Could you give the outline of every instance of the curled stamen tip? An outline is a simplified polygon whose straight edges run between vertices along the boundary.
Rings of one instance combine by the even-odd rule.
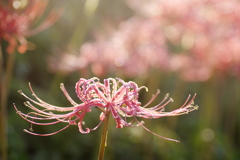
[[[173,102],[174,102],[173,98],[170,97],[170,101]]]
[[[99,80],[99,78],[95,77],[91,78],[94,80]]]
[[[142,124],[145,124],[145,122],[143,121],[139,122]]]
[[[61,88],[65,85],[63,83],[60,83],[60,88]]]
[[[28,132],[28,130],[27,129],[23,129],[24,132]]]
[[[16,114],[21,114],[21,111],[17,111]]]
[[[170,94],[168,92],[165,97],[166,98],[168,98]]]
[[[196,106],[195,104],[194,109],[198,110],[199,106],[197,104]]]
[[[30,131],[33,131],[33,128],[29,128]]]
[[[17,92],[20,93],[21,96],[23,94],[22,90],[18,90]]]
[[[147,92],[148,92],[148,88],[145,86],[141,86],[143,87],[140,87],[136,90],[139,91],[144,88],[146,91]],[[133,83],[134,83],[134,82],[133,81]]]
[[[148,88],[146,87],[144,87],[146,91],[147,92],[148,92]]]
[[[26,100],[25,105],[29,105],[30,103],[31,102],[27,101]]]

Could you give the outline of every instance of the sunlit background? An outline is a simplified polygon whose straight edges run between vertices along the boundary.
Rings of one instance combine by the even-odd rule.
[[[134,81],[140,86],[148,86],[148,92],[141,91],[139,100],[144,105],[159,88],[162,93],[152,105],[159,103],[168,92],[175,101],[164,108],[167,112],[179,108],[185,101],[189,94],[197,93],[194,103],[199,105],[199,109],[186,115],[147,120],[143,119],[147,127],[154,132],[162,136],[179,140],[180,143],[165,140],[155,136],[140,127],[118,129],[112,117],[109,124],[108,141],[105,156],[105,160],[161,160],[209,160],[213,159],[224,160],[228,159],[237,160],[240,156],[240,38],[240,0],[179,0],[175,1],[153,0],[127,0],[123,1],[99,0],[50,0],[42,16],[31,27],[40,25],[53,10],[61,11],[59,19],[51,26],[37,34],[26,37],[28,49],[24,54],[18,53],[17,49],[13,52],[15,56],[14,65],[7,103],[7,114],[8,160],[67,160],[86,159],[93,160],[97,159],[102,127],[88,134],[81,134],[76,126],[72,126],[65,130],[55,135],[47,137],[34,136],[23,132],[23,129],[30,129],[30,124],[17,115],[12,104],[15,103],[22,112],[27,113],[31,110],[23,105],[25,98],[16,92],[21,89],[30,96],[32,96],[27,83],[30,82],[36,94],[46,102],[60,106],[71,106],[59,88],[60,83],[64,83],[66,88],[73,99],[80,103],[75,93],[75,83],[81,78],[97,77],[101,80],[111,77],[119,77],[126,81]],[[17,13],[21,12],[29,4],[28,0],[8,0],[0,2],[2,7],[12,4],[11,9]],[[38,133],[49,133],[60,129],[64,124],[48,126],[33,126],[34,131]],[[99,121],[99,111],[94,111],[87,115],[84,121],[90,126],[95,126]],[[9,53],[7,49],[9,42],[2,38],[1,43],[3,54],[3,70],[5,70]]]

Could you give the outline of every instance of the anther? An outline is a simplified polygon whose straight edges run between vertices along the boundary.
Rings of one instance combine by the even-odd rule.
[[[21,94],[19,95],[23,95],[23,94],[22,90],[20,90],[16,91]]]
[[[165,97],[166,99],[169,98],[169,93],[167,93]]]
[[[15,113],[20,114],[21,114],[21,111],[18,111]]]

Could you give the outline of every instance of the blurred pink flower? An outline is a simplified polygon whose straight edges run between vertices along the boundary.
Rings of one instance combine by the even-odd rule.
[[[146,77],[150,69],[156,68],[160,68],[164,69],[167,65],[168,59],[167,49],[165,45],[165,39],[163,33],[159,32],[160,26],[159,20],[155,19],[144,19],[136,17],[133,17],[128,20],[121,23],[119,26],[118,30],[113,31],[113,33],[107,38],[99,38],[94,42],[89,42],[82,45],[78,54],[74,54],[68,53],[69,56],[61,55],[56,58],[54,57],[49,58],[49,71],[57,71],[64,72],[64,68],[71,68],[73,69],[70,71],[83,70],[87,67],[90,67],[94,75],[101,76],[110,73],[120,74],[129,77],[137,77],[135,76]],[[70,56],[74,56],[76,60],[73,62],[69,62],[67,58],[65,58]]]
[[[89,67],[94,75],[101,76],[108,74],[115,74],[119,76],[134,77],[146,77],[152,69],[171,72],[176,72],[182,78],[187,81],[206,81],[210,79],[215,72],[225,75],[240,76],[240,9],[240,2],[237,0],[224,0],[220,1],[214,0],[179,0],[173,1],[151,0],[147,1],[139,0],[128,0],[129,5],[136,13],[133,17],[121,23],[117,30],[113,31],[111,35],[106,38],[99,38],[92,42],[88,42],[82,45],[78,54],[66,54],[60,55],[57,59],[52,56],[49,60],[49,69],[54,72],[58,71],[67,73],[78,70],[82,71]],[[70,62],[69,57],[75,60]]]
[[[183,0],[169,1],[155,0],[145,1],[129,0],[128,3],[137,13],[150,19],[154,18],[159,20],[161,24],[161,29],[166,37],[170,49],[169,52],[172,56],[169,57],[169,69],[178,72],[183,79],[191,81],[205,81],[209,79],[215,71],[219,71],[225,73],[236,76],[240,76],[240,22],[240,1],[236,0],[224,0],[220,1],[214,0]]]
[[[52,10],[51,12],[45,20],[45,21],[41,23],[38,27],[34,28],[33,27],[35,21],[40,19],[47,6],[48,2],[48,0],[32,0],[25,2],[28,4],[20,4],[24,2],[19,1],[9,0],[8,0],[7,5],[0,4],[0,41],[3,39],[7,41],[10,45],[6,48],[8,53],[13,53],[17,47],[17,49],[19,53],[25,53],[28,48],[28,46],[26,38],[27,37],[31,36],[40,32],[51,26],[57,20],[61,14],[62,10]],[[20,5],[27,5],[22,8],[21,7],[23,6]],[[20,2],[18,3],[15,2]]]
[[[87,133],[98,128],[104,119],[106,114],[111,113],[116,123],[116,128],[131,127],[141,126],[148,131],[157,136],[170,140],[177,141],[175,140],[163,137],[152,132],[143,125],[143,122],[138,121],[137,117],[140,117],[149,119],[158,118],[166,116],[175,116],[185,114],[197,109],[198,107],[193,105],[193,101],[196,95],[196,93],[190,100],[190,94],[189,96],[184,104],[180,108],[170,112],[165,112],[164,107],[169,103],[173,101],[170,97],[169,101],[167,96],[163,99],[161,103],[153,107],[147,108],[150,104],[157,96],[160,92],[158,91],[146,105],[142,106],[138,100],[139,96],[139,92],[142,88],[147,90],[146,86],[138,87],[137,84],[131,81],[125,82],[121,79],[117,78],[115,79],[111,78],[105,79],[103,84],[99,82],[99,78],[92,78],[87,80],[82,78],[76,83],[76,93],[78,97],[83,103],[78,104],[74,102],[67,92],[63,84],[62,83],[60,87],[64,94],[68,100],[73,106],[71,107],[60,107],[49,104],[40,99],[33,91],[30,85],[30,89],[37,101],[33,100],[26,95],[21,91],[19,93],[29,100],[23,104],[35,111],[27,114],[21,112],[14,106],[17,112],[22,118],[26,120],[32,124],[43,125],[48,125],[55,124],[60,122],[67,123],[65,127],[55,132],[47,134],[41,134],[33,133],[32,131],[24,130],[28,133],[35,135],[43,136],[47,136],[55,134],[67,128],[71,125],[78,125],[79,131],[82,133]],[[100,122],[95,128],[91,129],[89,128],[83,129],[83,120],[85,115],[89,112],[96,107],[101,111],[100,118]],[[36,120],[45,121],[53,120],[52,122],[48,122],[44,123],[40,122],[36,122]],[[43,108],[44,109],[39,109],[31,104],[33,103]],[[136,122],[136,124],[132,123]]]

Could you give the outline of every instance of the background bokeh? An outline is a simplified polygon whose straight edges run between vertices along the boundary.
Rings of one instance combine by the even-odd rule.
[[[31,95],[28,85],[30,81],[35,92],[40,98],[49,103],[61,106],[70,106],[59,87],[59,83],[64,83],[70,95],[79,103],[74,91],[75,83],[81,78],[90,78],[96,76],[102,80],[109,77],[118,77],[127,81],[132,80],[140,86],[148,86],[149,92],[140,91],[140,101],[144,105],[159,88],[162,93],[152,105],[156,104],[162,100],[168,92],[175,101],[164,108],[169,111],[179,108],[185,101],[188,95],[198,93],[194,103],[200,106],[198,110],[183,116],[144,120],[147,127],[154,132],[165,137],[180,140],[181,144],[165,140],[155,136],[140,127],[117,129],[112,118],[109,125],[108,144],[105,155],[106,160],[114,159],[119,160],[125,159],[148,160],[162,159],[167,160],[188,160],[216,159],[223,160],[230,159],[237,160],[240,156],[240,81],[239,76],[240,58],[240,16],[239,12],[240,2],[236,0],[221,1],[207,0],[177,1],[173,3],[161,1],[143,1],[79,0],[50,0],[43,19],[54,8],[63,8],[64,12],[58,21],[48,29],[26,39],[36,46],[23,54],[15,53],[13,76],[9,90],[7,113],[8,157],[12,160],[66,160],[87,159],[92,160],[97,159],[102,126],[101,128],[88,134],[81,134],[76,126],[72,126],[65,130],[55,135],[47,137],[40,137],[27,134],[22,130],[30,128],[30,124],[21,118],[14,109],[12,103],[16,104],[19,110],[26,113],[31,110],[22,104],[26,99],[17,93],[20,88],[25,94]],[[34,131],[38,133],[47,133],[55,131],[64,126],[60,124],[51,126],[33,126]],[[84,119],[88,125],[93,126],[99,122],[99,112],[94,111]],[[6,41],[1,41],[4,56],[7,60],[7,54],[5,49],[8,45]]]

